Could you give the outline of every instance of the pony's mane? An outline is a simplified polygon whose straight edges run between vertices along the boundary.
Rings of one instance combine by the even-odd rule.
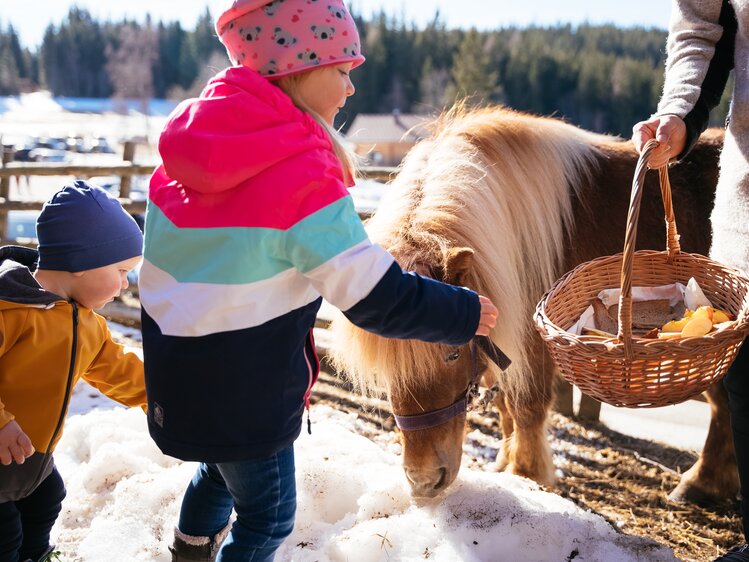
[[[366,226],[372,240],[390,251],[404,270],[444,270],[448,248],[471,247],[474,251],[473,268],[461,283],[492,299],[499,309],[499,321],[491,337],[514,361],[504,391],[521,394],[529,390],[527,344],[532,328],[530,319],[538,298],[558,277],[565,235],[572,222],[570,197],[589,177],[601,137],[554,119],[533,116],[498,107],[473,110],[458,107],[442,115],[433,125],[434,136],[417,144],[407,155],[398,174],[387,189],[380,206]],[[353,326],[341,316],[333,322],[334,346],[332,357],[335,368],[347,374],[364,391],[423,384],[444,364],[445,348],[416,341],[381,338]]]

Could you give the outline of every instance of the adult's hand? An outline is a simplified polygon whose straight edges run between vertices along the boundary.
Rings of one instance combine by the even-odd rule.
[[[649,164],[649,168],[659,168],[667,165],[670,160],[675,158],[684,150],[686,143],[686,126],[683,120],[675,115],[664,115],[654,117],[636,124],[633,128],[633,142],[637,151],[641,153],[648,140],[655,139],[661,144],[652,152]]]

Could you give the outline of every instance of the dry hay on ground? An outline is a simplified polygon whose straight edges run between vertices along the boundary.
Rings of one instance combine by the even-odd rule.
[[[559,476],[555,492],[602,516],[622,533],[651,538],[672,548],[676,556],[685,562],[706,562],[743,540],[737,502],[726,502],[708,507],[674,504],[667,501],[667,495],[678,483],[681,474],[696,461],[697,456],[692,452],[624,435],[611,430],[599,423],[583,423],[558,414],[551,414],[549,423],[552,449]],[[313,400],[347,411],[356,411],[366,423],[370,438],[382,439],[384,434],[396,431],[387,402],[362,398],[343,387],[338,379],[323,372],[313,394]],[[494,411],[485,414],[469,413],[469,432],[464,449],[468,466],[484,470],[492,470],[491,465],[499,445],[499,424]]]
[[[670,547],[681,560],[692,562],[711,561],[719,554],[743,540],[737,502],[728,501],[708,507],[667,502],[667,494],[678,485],[680,477],[698,458],[694,453],[676,448],[624,435],[597,423],[582,424],[564,416],[553,414],[551,418],[552,448],[563,474],[558,483],[558,493],[580,505],[601,515],[621,531],[628,534],[652,538]]]

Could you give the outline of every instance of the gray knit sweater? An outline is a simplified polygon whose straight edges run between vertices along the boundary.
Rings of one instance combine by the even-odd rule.
[[[673,0],[668,43],[668,55],[663,96],[658,107],[658,114],[674,114],[683,118],[687,124],[688,135],[687,152],[707,124],[708,111],[718,103],[731,67],[735,67],[735,78],[730,120],[721,159],[721,171],[712,218],[713,238],[711,258],[749,272],[749,0]]]

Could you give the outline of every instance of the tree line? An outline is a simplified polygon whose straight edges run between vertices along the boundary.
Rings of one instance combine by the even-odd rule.
[[[535,114],[559,116],[590,130],[629,136],[633,123],[653,113],[662,88],[666,34],[664,30],[593,25],[515,28],[486,31],[449,29],[438,14],[423,29],[382,13],[368,21],[355,14],[367,63],[352,74],[358,90],[339,117],[349,124],[357,113],[388,113],[394,111],[424,113],[436,112],[458,99],[467,98],[470,103],[500,103]],[[12,95],[44,87],[57,96],[149,99],[153,97],[180,99],[198,94],[209,77],[228,64],[228,58],[215,35],[212,19],[207,7],[192,30],[185,29],[177,22],[95,21],[85,9],[72,7],[60,26],[49,25],[36,52],[21,47],[16,31],[9,25],[0,30],[0,95]],[[713,116],[714,124],[722,123],[728,108],[727,95]]]

